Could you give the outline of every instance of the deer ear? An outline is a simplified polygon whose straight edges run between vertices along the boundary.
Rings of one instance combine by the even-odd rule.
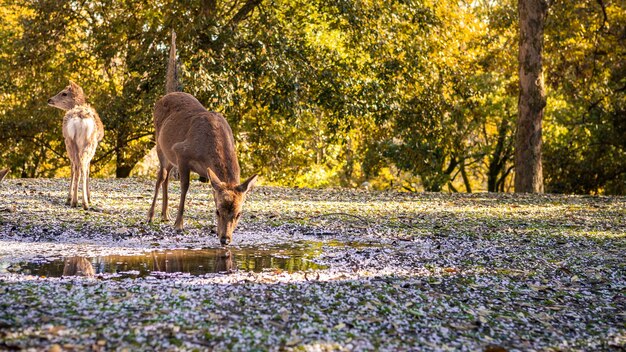
[[[82,93],[83,91],[81,87],[79,85],[72,81],[70,81],[70,85],[71,89],[73,92]]]
[[[249,178],[241,184],[237,186],[237,190],[242,193],[247,193],[255,184],[259,176],[255,174]]]
[[[209,168],[207,168],[208,175],[213,189],[218,190],[223,188],[224,186],[223,182],[222,182],[216,174]]]

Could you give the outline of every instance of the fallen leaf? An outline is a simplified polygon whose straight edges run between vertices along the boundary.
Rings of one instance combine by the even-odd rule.
[[[61,331],[65,329],[66,327],[62,325],[59,325],[55,326],[51,326],[48,330],[48,332],[55,335],[57,334]]]
[[[292,347],[293,346],[297,345],[303,341],[303,339],[297,336],[294,336],[290,338],[290,339],[286,341],[286,346]]]
[[[347,326],[343,323],[340,323],[334,326],[335,331],[336,330],[340,330],[346,327]]]
[[[280,315],[283,322],[287,322],[289,321],[290,313],[287,309],[283,308],[282,310],[281,308]]]

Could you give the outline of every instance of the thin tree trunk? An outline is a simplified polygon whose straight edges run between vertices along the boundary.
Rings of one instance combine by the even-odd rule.
[[[125,157],[124,148],[123,137],[118,133],[117,144],[115,151],[116,159],[116,178],[125,178],[129,177],[132,170],[132,166],[129,166]]]
[[[515,193],[542,193],[544,189],[543,184],[541,154],[542,140],[542,122],[546,101],[542,73],[542,62],[543,32],[549,3],[545,0],[519,0],[518,7],[520,31],[519,48],[519,72],[520,92],[518,104],[518,114],[515,159]]]
[[[132,167],[125,165],[121,166],[117,166],[116,169],[116,178],[125,178],[129,177],[132,170]]]
[[[502,120],[500,125],[498,128],[498,135],[495,148],[490,158],[488,166],[488,192],[498,192],[498,180],[500,175],[504,172],[507,162],[511,159],[510,149],[507,145],[509,134],[509,126],[508,113]]]
[[[472,191],[470,181],[465,168],[465,161],[462,161],[461,163],[460,170],[464,184],[467,193],[472,193]]]

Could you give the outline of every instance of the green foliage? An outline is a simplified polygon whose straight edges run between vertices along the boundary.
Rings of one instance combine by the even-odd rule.
[[[552,192],[626,194],[626,67],[623,62],[626,51],[626,5],[622,2],[604,2],[586,1],[574,4],[557,3],[552,10],[547,45],[549,56],[548,82],[552,91],[549,96],[548,108],[550,112],[547,118],[545,163],[547,190]]]
[[[196,96],[208,109],[223,113],[234,130],[243,175],[260,172],[266,183],[303,186],[357,186],[366,181],[376,188],[440,191],[508,191],[511,180],[514,129],[517,112],[517,11],[515,1],[489,2],[410,0],[406,1],[326,0],[168,1],[50,1],[0,0],[3,9],[0,33],[0,159],[15,175],[33,177],[66,175],[67,163],[60,129],[61,113],[46,106],[44,101],[65,86],[68,79],[78,81],[101,116],[107,132],[94,160],[95,171],[104,176],[126,177],[154,144],[151,109],[163,91],[170,30],[176,30],[183,90]],[[623,64],[626,15],[623,3],[588,0],[574,4],[554,2],[546,30],[545,66],[548,85],[548,106],[544,123],[544,167],[547,190],[555,192],[626,193],[625,69]]]
[[[105,126],[105,138],[97,152],[94,162],[96,170],[105,168],[104,173],[110,172],[106,167],[113,159],[116,164],[115,171],[117,176],[127,176],[134,165],[149,149],[152,132],[151,110],[155,100],[162,92],[162,59],[163,48],[158,48],[159,23],[151,21],[152,10],[139,1],[118,2],[103,0],[86,4],[69,1],[12,2],[12,17],[20,31],[4,27],[1,35],[10,37],[9,44],[2,48],[2,66],[8,68],[1,78],[3,90],[2,103],[7,107],[0,120],[0,132],[3,158],[23,176],[51,176],[59,173],[61,167],[67,164],[61,133],[62,112],[46,106],[45,102],[68,84],[68,79],[74,80],[82,86],[90,103],[97,109]]]

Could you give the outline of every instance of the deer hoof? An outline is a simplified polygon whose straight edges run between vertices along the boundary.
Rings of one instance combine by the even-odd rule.
[[[70,207],[75,208],[77,207],[77,201],[71,201],[70,203]]]
[[[178,221],[174,226],[177,231],[182,231],[184,228],[183,223],[181,220],[180,223]]]
[[[90,206],[86,204],[83,204],[83,209],[85,210],[89,210]]]

